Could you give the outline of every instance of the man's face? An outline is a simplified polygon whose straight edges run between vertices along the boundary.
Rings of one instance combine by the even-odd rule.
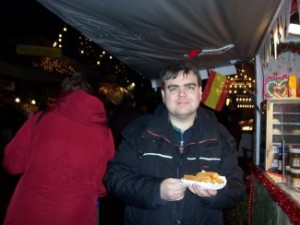
[[[202,91],[200,86],[198,84],[197,75],[192,72],[185,74],[181,71],[178,75],[176,79],[170,79],[165,81],[165,86],[161,89],[162,99],[168,110],[171,117],[178,118],[182,119],[191,117],[195,117],[197,109],[200,103]]]

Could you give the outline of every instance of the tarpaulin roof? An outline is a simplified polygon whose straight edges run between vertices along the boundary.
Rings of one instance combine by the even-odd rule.
[[[141,0],[137,1],[129,0],[124,1],[106,0],[36,0],[40,3],[101,47],[141,74],[151,79],[156,77],[158,73],[163,67],[171,62],[181,60],[189,60],[201,69],[206,69],[230,65],[240,61],[249,60],[259,53],[266,59],[270,53],[270,47],[272,40],[280,39],[286,35],[290,17],[291,5],[291,0],[179,0]]]

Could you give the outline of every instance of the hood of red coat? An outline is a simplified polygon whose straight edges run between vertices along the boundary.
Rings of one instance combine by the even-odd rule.
[[[59,113],[71,119],[83,124],[93,124],[106,123],[106,114],[104,105],[99,98],[95,97],[80,89],[72,91],[66,92],[61,93],[51,108],[51,111],[54,112]]]

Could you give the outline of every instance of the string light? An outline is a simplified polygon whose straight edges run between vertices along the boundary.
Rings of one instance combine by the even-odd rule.
[[[57,40],[54,41],[52,47],[61,47],[65,51],[72,49],[76,54],[71,53],[73,58],[84,64],[92,69],[104,71],[107,70],[108,73],[121,74],[118,78],[120,83],[125,86],[132,81],[127,81],[129,78],[129,76],[135,76],[136,80],[140,75],[136,76],[137,75],[135,72],[128,69],[127,66],[106,51],[84,36],[82,34],[75,32],[71,28],[70,31],[65,23],[61,31],[58,35]],[[46,68],[50,68],[49,64]],[[143,79],[141,76],[140,78],[142,81]],[[69,39],[75,39],[72,41]]]
[[[56,72],[63,76],[68,76],[81,69],[83,65],[85,70],[87,69],[96,73],[98,72],[102,87],[101,91],[107,88],[106,95],[110,98],[117,104],[121,98],[129,92],[133,92],[138,87],[142,87],[146,79],[132,70],[108,52],[100,47],[95,43],[73,29],[69,29],[66,23],[58,33],[56,38],[52,43],[52,48],[60,48],[63,53],[63,56],[58,58],[52,57],[36,57],[31,61],[33,67],[50,72]],[[10,101],[21,105],[29,110],[36,110],[36,102],[31,102],[32,96],[28,100],[24,100],[22,95],[22,103],[20,98],[10,100]],[[43,97],[47,105],[50,105],[51,100],[58,94],[53,92],[51,93],[45,93]],[[112,88],[108,85],[102,84],[105,80],[110,83],[109,76],[113,76],[115,80],[111,81],[114,88]],[[36,98],[39,99],[41,95]],[[71,56],[71,60],[68,56]]]
[[[245,70],[244,65],[242,65],[240,69],[239,68],[238,73],[230,77],[231,83],[228,98],[230,100],[226,101],[229,103],[231,98],[235,98],[237,105],[238,108],[250,109],[254,108],[254,106],[251,100],[249,93],[249,91],[254,92],[255,82],[255,80],[250,77],[247,73],[246,68]]]
[[[21,101],[19,97],[16,97],[15,100],[16,103],[20,103]]]
[[[73,67],[71,62],[66,59],[62,58],[58,59],[56,58],[44,57],[34,62],[33,63],[33,67],[40,68],[41,68],[44,70],[51,72],[57,72],[61,74],[69,75],[74,73],[75,72],[75,68]]]

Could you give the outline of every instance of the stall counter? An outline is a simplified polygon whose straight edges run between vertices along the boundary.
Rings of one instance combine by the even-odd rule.
[[[300,192],[283,183],[278,183],[273,179],[272,175],[266,172],[258,167],[254,165],[250,165],[249,186],[248,209],[248,224],[257,225],[300,225]]]

